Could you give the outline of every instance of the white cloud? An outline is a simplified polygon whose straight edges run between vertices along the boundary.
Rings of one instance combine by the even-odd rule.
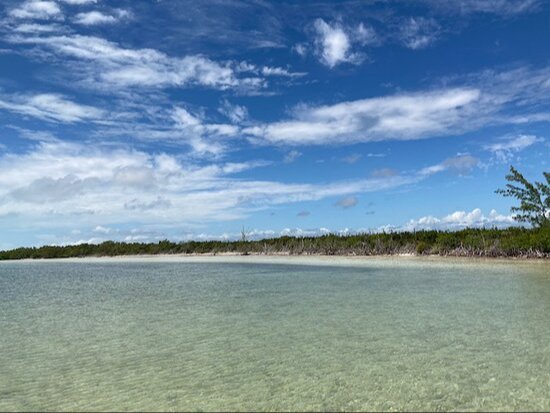
[[[168,131],[169,134],[176,132],[187,140],[193,149],[195,155],[208,155],[219,156],[224,152],[225,148],[223,140],[232,137],[236,137],[240,130],[238,126],[227,124],[220,124],[206,123],[199,115],[191,114],[186,108],[176,107],[172,113],[172,118],[175,124],[173,131]]]
[[[239,124],[247,120],[249,115],[246,107],[244,106],[235,105],[231,104],[228,100],[223,100],[218,110],[222,114],[228,118],[232,123]]]
[[[287,68],[276,67],[266,66],[259,66],[243,61],[235,65],[235,70],[240,73],[252,73],[256,75],[261,75],[266,77],[273,76],[284,77],[288,77],[292,78],[301,77],[308,74],[304,72],[292,72]]]
[[[97,0],[60,0],[71,5],[78,5],[93,4],[97,3]]]
[[[57,54],[66,56],[65,63],[74,73],[84,77],[80,83],[92,88],[100,88],[110,91],[138,86],[145,87],[166,87],[170,86],[181,87],[199,85],[220,89],[237,88],[244,90],[261,88],[264,84],[262,79],[257,77],[237,78],[230,64],[220,64],[202,56],[187,56],[180,58],[171,57],[154,49],[130,49],[121,47],[117,44],[98,37],[77,35],[51,36],[47,37],[11,35],[7,40],[21,44],[32,44],[45,47]]]
[[[10,16],[19,19],[41,19],[45,20],[50,19],[62,19],[63,15],[59,6],[56,2],[52,1],[36,0],[27,0],[18,7],[9,11]]]
[[[111,234],[113,231],[113,229],[99,225],[94,228],[93,232],[104,234]]]
[[[424,93],[400,95],[345,102],[330,106],[310,107],[304,106],[294,109],[295,119],[247,128],[243,131],[253,137],[259,137],[269,142],[295,145],[314,144],[336,144],[393,139],[403,140],[420,138],[429,135],[457,133],[464,120],[473,114],[474,104],[480,99],[480,91],[472,88],[456,88]]]
[[[28,96],[16,96],[9,99],[0,99],[0,109],[4,109],[10,111],[42,119],[47,121],[62,122],[68,123],[84,121],[97,120],[104,116],[104,112],[94,107],[78,104],[66,99],[63,95],[49,94],[40,94]]]
[[[99,11],[94,11],[79,13],[75,16],[75,23],[88,26],[98,25],[105,24],[111,24],[115,23],[128,16],[130,14],[124,10],[116,10],[114,14],[105,14]]]
[[[463,211],[457,211],[441,218],[430,216],[426,216],[415,220],[411,220],[403,226],[397,227],[387,226],[382,228],[387,230],[408,231],[425,229],[426,230],[436,229],[441,230],[458,230],[469,227],[472,228],[478,228],[483,227],[487,228],[495,226],[498,227],[507,227],[519,224],[514,220],[513,215],[505,215],[499,214],[496,210],[492,209],[488,215],[484,215],[478,207],[469,212]]]
[[[301,77],[307,75],[307,73],[303,72],[291,72],[287,69],[278,67],[275,67],[263,66],[260,71],[262,75],[266,76],[270,76],[295,77]]]
[[[285,163],[291,163],[298,159],[301,155],[302,157],[302,153],[296,150],[291,150],[284,156],[283,161]]]
[[[400,29],[399,36],[400,41],[407,47],[411,49],[421,49],[429,46],[436,41],[441,30],[440,25],[435,20],[422,17],[411,17],[402,22]]]
[[[534,135],[517,135],[519,136],[506,137],[497,142],[484,146],[484,149],[493,153],[499,162],[508,162],[514,157],[515,153],[519,152],[534,144],[545,141],[545,140]]]
[[[145,235],[128,235],[130,236],[126,236],[124,239],[125,242],[136,242],[149,240],[150,237]]]
[[[361,54],[352,52],[352,46],[350,38],[344,29],[339,23],[329,24],[322,19],[318,19],[314,21],[315,39],[315,47],[316,53],[322,63],[332,68],[343,62],[358,64],[362,62],[364,58]]]
[[[342,63],[360,64],[365,60],[366,56],[363,52],[356,51],[356,46],[364,46],[379,43],[379,39],[374,29],[362,23],[356,26],[346,26],[340,22],[329,23],[320,18],[313,21],[313,45],[314,53],[323,64],[331,68],[333,68]],[[306,55],[308,51],[308,47],[303,43],[294,45],[293,50],[302,56]]]
[[[71,243],[55,244],[52,245],[72,245],[91,244],[98,244],[102,243],[106,241],[106,239],[97,237],[90,237],[92,238],[85,239],[81,239],[77,241]]]
[[[349,196],[360,193],[384,190],[416,182],[424,178],[417,175],[376,178],[321,184],[300,184],[233,178],[234,173],[268,164],[264,162],[193,164],[188,161],[184,165],[175,157],[165,154],[149,154],[138,151],[55,141],[38,143],[34,149],[25,153],[0,153],[0,225],[8,219],[10,227],[78,226],[86,225],[103,226],[106,221],[113,225],[132,222],[160,225],[193,225],[216,221],[241,219],[254,211],[276,205]]]
[[[377,43],[379,42],[378,36],[373,28],[360,23],[356,28],[356,29],[351,31],[351,35],[353,40],[363,45],[367,45]]]
[[[470,155],[460,155],[460,156],[449,158],[438,164],[428,167],[421,169],[417,174],[428,176],[437,173],[445,171],[451,171],[456,173],[460,175],[466,175],[470,173],[474,168],[480,164],[480,160]]]
[[[298,54],[303,57],[306,56],[308,52],[308,48],[306,44],[304,43],[297,43],[299,44],[295,44],[292,48],[292,51],[296,52]]]
[[[50,24],[44,25],[46,24],[29,23],[25,23],[19,25],[14,28],[14,31],[21,33],[35,33],[33,34],[45,33],[60,32],[64,30],[62,26],[55,24]]]
[[[550,99],[545,84],[550,76],[550,68],[535,70],[525,67],[505,72],[488,71],[471,75],[464,79],[447,79],[446,83],[462,83],[462,86],[451,87],[350,101],[325,106],[297,105],[292,111],[289,119],[258,125],[243,129],[253,142],[292,145],[312,145],[345,144],[386,140],[407,140],[460,134],[486,126],[516,123],[526,117],[532,122],[550,120],[550,112],[539,112]],[[534,107],[538,112],[536,117],[531,116]]]
[[[202,122],[200,119],[193,115],[183,108],[176,107],[174,110],[174,114],[173,117],[177,124],[183,127],[187,127],[200,126]]]

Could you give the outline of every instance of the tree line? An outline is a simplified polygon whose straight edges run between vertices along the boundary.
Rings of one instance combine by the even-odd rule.
[[[533,228],[514,227],[505,229],[475,229],[471,228],[458,231],[442,231],[430,230],[403,232],[347,235],[343,236],[332,234],[315,237],[295,237],[285,236],[254,241],[203,241],[173,242],[165,240],[154,243],[128,243],[109,241],[99,244],[85,244],[66,246],[50,246],[23,248],[0,252],[0,260],[35,259],[82,257],[172,254],[213,254],[229,253],[242,254],[336,255],[382,255],[403,254],[461,256],[550,258],[550,228]]]

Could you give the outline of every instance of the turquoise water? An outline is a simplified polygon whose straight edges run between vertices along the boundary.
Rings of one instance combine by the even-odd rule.
[[[332,410],[550,410],[550,273],[548,263],[537,264],[398,261],[368,261],[350,266],[308,265],[232,262],[36,262],[0,264],[0,410]]]

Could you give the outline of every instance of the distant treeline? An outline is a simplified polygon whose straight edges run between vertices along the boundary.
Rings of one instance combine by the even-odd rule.
[[[37,248],[21,248],[0,252],[0,260],[35,259],[105,256],[172,254],[216,254],[220,253],[255,254],[328,255],[381,255],[404,254],[458,256],[550,258],[550,227],[534,229],[519,228],[497,229],[466,229],[454,232],[429,230],[424,231],[347,235],[343,236],[332,234],[315,237],[284,237],[250,241],[246,240],[234,241],[205,241],[173,242],[165,240],[154,243],[125,243],[109,241],[99,244],[83,244],[67,246],[45,246]]]

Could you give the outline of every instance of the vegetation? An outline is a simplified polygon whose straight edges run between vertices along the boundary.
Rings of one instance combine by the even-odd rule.
[[[528,222],[534,227],[546,227],[550,226],[550,173],[544,172],[543,174],[546,179],[547,183],[537,182],[533,184],[527,181],[521,173],[516,170],[513,166],[510,166],[510,174],[505,177],[510,182],[506,185],[506,189],[499,189],[495,192],[505,196],[517,198],[520,202],[520,207],[511,207],[511,211],[516,213],[514,218],[520,222]]]
[[[198,242],[194,241],[177,243],[166,240],[155,243],[123,243],[108,241],[101,244],[85,244],[70,246],[46,246],[38,248],[20,248],[13,250],[0,252],[0,260],[34,258],[55,258],[163,254],[203,254],[234,253],[238,254],[343,255],[365,255],[402,254],[465,256],[550,258],[550,226],[530,229],[525,228],[491,229],[466,229],[454,232],[430,230],[426,231],[364,234],[341,236],[331,234],[318,237],[283,237],[253,241],[208,241]]]

